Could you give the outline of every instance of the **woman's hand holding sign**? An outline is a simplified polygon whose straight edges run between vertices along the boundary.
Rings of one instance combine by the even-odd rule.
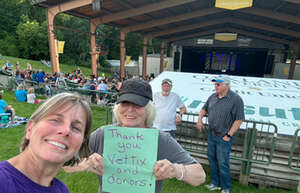
[[[164,160],[160,160],[156,162],[154,169],[154,173],[156,177],[156,180],[160,180],[173,178],[175,177],[180,180],[183,180],[185,170],[183,165],[181,164],[174,164],[169,161],[170,160],[165,159]]]
[[[87,167],[87,171],[90,171],[98,175],[102,175],[104,172],[104,161],[102,156],[97,153],[94,153],[86,160],[87,164],[86,162]]]
[[[84,158],[79,164],[71,167],[68,166],[64,167],[64,170],[69,173],[85,171],[88,171],[94,173],[98,175],[102,175],[104,172],[104,161],[102,156],[97,153],[93,153],[93,154],[88,157],[89,158]]]

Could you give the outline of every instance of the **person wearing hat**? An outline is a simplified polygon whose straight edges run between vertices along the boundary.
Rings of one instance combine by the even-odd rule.
[[[205,182],[206,175],[200,163],[199,163],[184,150],[169,134],[159,131],[158,141],[157,160],[155,164],[153,174],[155,175],[156,179],[155,193],[161,193],[162,189],[163,179],[176,178],[189,184],[196,186]],[[152,99],[152,90],[150,84],[146,81],[135,79],[131,79],[123,82],[119,92],[119,96],[113,111],[115,117],[117,121],[116,126],[126,127],[147,128],[151,127],[156,114]],[[99,157],[90,157],[82,162],[76,167],[66,169],[67,172],[86,171],[90,171],[99,175],[99,181],[100,185],[98,193],[102,193],[101,187],[104,164],[102,156],[104,140],[104,127],[100,127],[90,135],[90,148],[92,152],[96,152],[91,156],[96,155]],[[98,162],[94,160],[98,158]]]
[[[157,115],[154,121],[154,127],[159,129],[162,131],[170,133],[171,136],[175,138],[176,126],[178,124],[181,122],[182,115],[186,112],[186,108],[177,93],[171,92],[172,86],[172,81],[167,78],[162,81],[162,88],[161,92],[158,92],[154,94],[154,103],[157,113]],[[178,108],[179,108],[179,112],[178,114],[176,113],[177,109]]]
[[[230,78],[225,75],[219,75],[212,80],[215,84],[215,88],[216,92],[211,95],[206,102],[202,108],[199,114],[198,118],[197,127],[201,133],[203,126],[202,118],[206,115],[208,116],[208,126],[209,130],[208,135],[208,158],[210,166],[211,176],[211,183],[205,186],[210,190],[218,190],[222,189],[222,193],[229,193],[231,189],[230,174],[230,165],[229,161],[232,144],[235,136],[234,135],[237,131],[245,118],[244,111],[244,104],[242,98],[237,94],[230,90]]]

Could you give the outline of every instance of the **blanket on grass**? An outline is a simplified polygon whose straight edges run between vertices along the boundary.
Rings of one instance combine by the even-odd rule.
[[[14,123],[9,122],[7,123],[0,123],[0,129],[7,128],[15,127],[20,125],[25,124],[28,122],[28,118],[24,117],[15,116],[15,118]]]

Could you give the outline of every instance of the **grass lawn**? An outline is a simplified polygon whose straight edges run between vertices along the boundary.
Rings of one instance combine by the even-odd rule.
[[[30,63],[32,67],[32,69],[37,70],[41,69],[45,72],[50,73],[52,72],[52,69],[49,67],[43,64],[39,61],[24,59],[6,56],[1,56],[0,59],[0,68],[5,64],[6,60],[10,61],[11,62],[13,66],[13,70],[15,71],[15,65],[18,60],[20,63],[21,70],[26,69],[27,67],[27,63]],[[91,73],[91,66],[80,66],[70,65],[60,64],[60,68],[61,72],[66,73],[70,72],[71,73],[79,66],[85,76],[89,76]],[[111,76],[111,74],[104,73],[106,77],[107,76]],[[99,76],[101,74],[102,76],[102,72],[98,71]]]
[[[97,193],[98,184],[98,180],[96,175],[88,173],[67,174],[62,171],[57,177],[66,183],[69,188],[71,193]],[[19,127],[4,129],[0,129],[0,161],[8,159],[18,154],[19,152],[19,144],[24,133],[25,125]],[[166,180],[164,186],[163,193],[208,193],[209,191],[202,185],[198,187],[193,187],[184,183],[174,180]],[[13,105],[16,111],[16,116],[24,116],[29,118],[38,105],[16,102],[13,93],[10,91],[5,91],[3,98],[7,103]],[[259,189],[253,186],[246,187],[241,185],[236,181],[233,181],[233,186],[232,193],[273,193],[296,192],[294,191],[288,191],[284,190],[267,188],[268,189]],[[97,107],[92,107],[93,115],[93,130],[105,124],[105,109]],[[215,191],[211,193],[216,193],[221,191]],[[206,184],[209,180],[208,176]]]

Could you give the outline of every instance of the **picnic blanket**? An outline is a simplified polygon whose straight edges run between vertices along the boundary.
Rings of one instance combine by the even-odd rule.
[[[10,123],[0,123],[0,129],[7,128],[15,127],[20,125],[25,124],[28,122],[28,118],[24,117],[16,116],[15,117],[14,123],[8,122]]]

